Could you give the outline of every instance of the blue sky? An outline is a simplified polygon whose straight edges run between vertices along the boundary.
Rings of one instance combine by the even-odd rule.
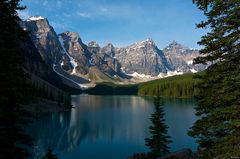
[[[152,38],[160,49],[166,46],[174,40],[187,46],[193,48],[201,48],[197,43],[206,32],[205,30],[197,29],[196,28],[195,24],[204,19],[203,15],[192,2],[192,0],[22,0],[22,4],[26,5],[27,9],[21,12],[20,16],[26,18],[31,15],[40,15],[48,19],[50,23],[58,34],[66,30],[78,32],[84,43],[87,43],[93,40],[98,42],[102,46],[109,42],[113,43],[113,45],[120,47],[129,45],[138,41],[141,41],[147,38]]]

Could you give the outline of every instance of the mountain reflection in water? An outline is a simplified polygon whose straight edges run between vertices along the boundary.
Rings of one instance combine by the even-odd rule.
[[[66,159],[75,158],[92,158],[116,158],[116,153],[118,158],[126,158],[134,153],[141,152],[147,152],[144,139],[149,135],[148,128],[151,123],[149,118],[154,108],[152,98],[145,98],[134,96],[99,96],[81,95],[79,96],[72,96],[72,103],[76,108],[71,110],[70,112],[60,112],[50,113],[39,117],[27,130],[35,139],[34,158],[41,158],[48,148],[49,147],[58,153],[58,157]],[[196,147],[194,140],[187,136],[187,130],[197,118],[194,116],[193,100],[168,100],[166,99],[164,107],[166,123],[169,127],[169,134],[174,143],[170,144],[172,150],[175,150],[187,147],[191,148],[195,151]]]

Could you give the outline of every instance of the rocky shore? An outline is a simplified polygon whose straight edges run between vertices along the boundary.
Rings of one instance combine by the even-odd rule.
[[[197,155],[194,153],[193,153],[191,149],[187,148],[186,149],[182,149],[178,151],[173,152],[165,156],[158,158],[155,159],[197,159]],[[148,154],[141,153],[137,153],[139,154],[134,154],[134,155],[128,158],[129,159],[149,159],[147,155]]]

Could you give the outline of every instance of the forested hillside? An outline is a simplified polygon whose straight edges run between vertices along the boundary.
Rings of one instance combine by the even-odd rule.
[[[120,85],[112,83],[100,83],[98,84],[93,88],[85,91],[85,93],[99,95],[137,95],[138,89],[138,85],[136,84],[124,85]]]
[[[158,96],[156,95],[160,94],[160,96],[178,98],[192,98],[197,90],[195,89],[195,85],[197,82],[196,78],[195,80],[194,78],[194,74],[184,74],[186,75],[182,75],[170,77],[162,79],[160,79],[145,83],[139,85],[138,95],[145,96]]]
[[[111,83],[101,83],[97,84],[94,88],[85,91],[85,93],[99,95],[107,94],[110,95],[114,94],[115,95],[130,95],[151,96],[156,96],[159,94],[164,97],[179,98],[192,98],[196,92],[197,90],[195,87],[196,83],[200,80],[193,78],[198,75],[196,74],[187,74],[183,75],[173,76],[171,77],[159,79],[152,81],[138,84],[120,85],[115,84]]]

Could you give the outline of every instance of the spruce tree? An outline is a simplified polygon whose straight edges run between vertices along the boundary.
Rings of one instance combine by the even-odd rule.
[[[29,157],[28,147],[26,146],[31,146],[32,140],[29,136],[24,133],[23,127],[28,121],[29,117],[29,113],[22,108],[22,105],[27,102],[29,93],[28,88],[26,81],[27,76],[24,72],[24,60],[23,55],[21,51],[21,40],[24,40],[25,33],[19,26],[17,21],[20,20],[17,14],[17,11],[25,8],[19,5],[19,0],[2,0],[0,3],[0,80],[1,78],[0,87],[0,95],[1,93],[0,102],[0,140],[1,158],[16,158],[21,159]]]
[[[202,10],[207,18],[207,19],[196,26],[200,28],[207,28],[211,31],[204,36],[199,43],[205,47],[199,52],[203,55],[195,59],[195,63],[200,63],[204,64],[208,63],[212,64],[203,74],[197,77],[201,81],[198,85],[198,94],[196,95],[197,105],[196,109],[197,111],[197,115],[201,117],[190,130],[189,134],[197,139],[198,142],[201,149],[200,158],[223,158],[240,157],[240,0],[193,0],[200,10]]]
[[[43,159],[58,159],[57,155],[55,153],[54,155],[52,149],[49,148],[47,152],[42,158]]]
[[[171,143],[170,136],[167,135],[167,132],[168,126],[165,125],[165,121],[164,116],[165,114],[163,110],[163,105],[162,101],[160,97],[155,97],[154,100],[155,111],[151,116],[150,121],[151,119],[152,124],[149,128],[150,132],[150,137],[145,139],[146,144],[149,148],[151,150],[148,155],[149,158],[154,159],[158,157],[160,157],[169,153],[170,151],[169,152],[170,146],[169,148],[168,144]]]

